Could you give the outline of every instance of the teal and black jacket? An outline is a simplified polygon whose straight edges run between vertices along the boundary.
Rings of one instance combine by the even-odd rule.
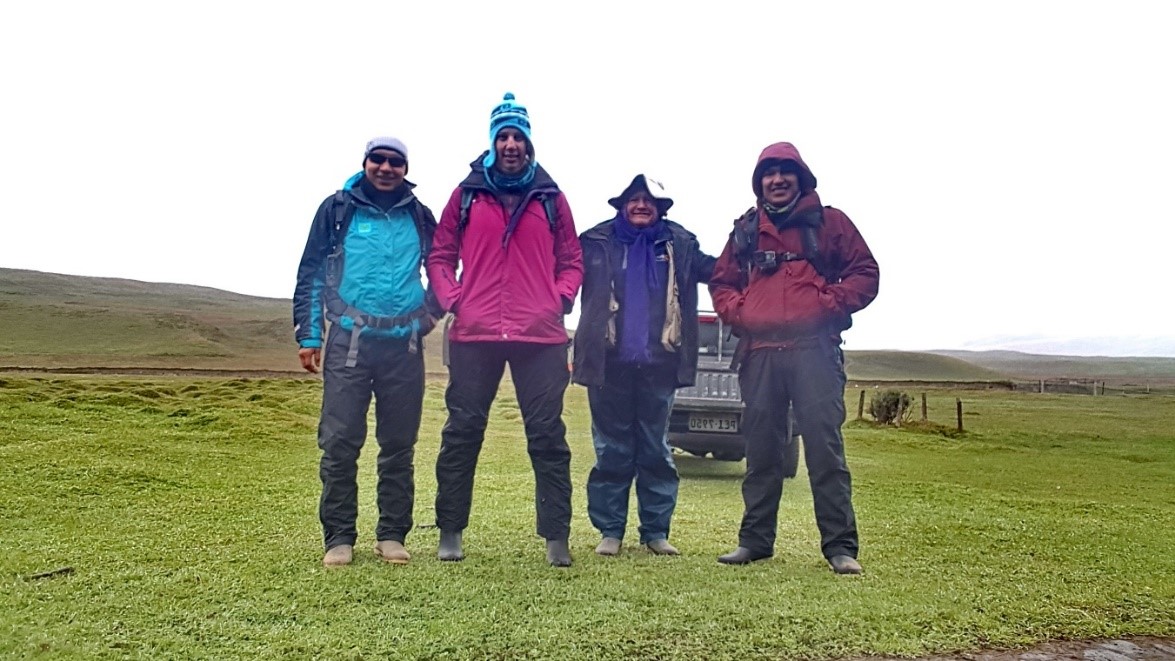
[[[361,171],[349,179],[341,190],[325,199],[315,215],[298,270],[293,302],[295,338],[301,348],[320,348],[323,344],[325,321],[329,320],[349,333],[398,338],[414,337],[427,333],[432,327],[427,315],[438,317],[443,314],[432,293],[423,285],[421,267],[431,248],[436,222],[433,213],[417,199],[411,190],[416,185],[405,181],[408,191],[397,204],[385,212],[369,200],[359,185],[364,175]]]

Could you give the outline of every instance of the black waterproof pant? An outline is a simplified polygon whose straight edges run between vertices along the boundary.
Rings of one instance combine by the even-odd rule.
[[[442,442],[436,465],[437,493],[435,509],[437,527],[444,531],[457,532],[468,527],[476,465],[483,442],[490,409],[498,390],[505,366],[509,364],[527,440],[527,449],[535,475],[535,498],[538,535],[548,540],[567,539],[570,530],[571,508],[570,453],[562,415],[565,390],[569,382],[566,345],[500,342],[455,342],[450,345],[450,382],[445,393],[449,416],[442,430]]]
[[[423,352],[410,353],[408,339],[361,337],[357,365],[345,368],[351,334],[332,326],[323,357],[323,400],[317,440],[321,449],[320,476],[323,487],[319,510],[326,548],[355,543],[358,503],[357,462],[367,434],[367,414],[373,393],[375,399],[376,437],[379,447],[377,462],[377,503],[379,515],[375,539],[403,542],[413,523],[414,478],[413,457],[420,424],[424,389]]]
[[[778,510],[787,461],[784,453],[788,439],[788,405],[790,401],[801,434],[823,554],[827,558],[837,555],[857,556],[858,540],[855,516],[851,501],[851,479],[845,458],[841,427],[845,419],[843,354],[839,346],[830,338],[813,338],[788,349],[760,349],[750,352],[740,371],[740,385],[745,405],[741,428],[746,441],[747,468],[742,487],[745,508],[738,543],[758,555],[771,555],[775,542]]]

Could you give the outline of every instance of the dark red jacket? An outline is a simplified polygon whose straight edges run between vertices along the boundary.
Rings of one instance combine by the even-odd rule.
[[[427,276],[443,309],[457,312],[448,338],[454,342],[500,341],[560,344],[569,342],[563,315],[581,286],[583,275],[582,252],[567,199],[540,166],[518,222],[510,237],[505,237],[510,214],[486,186],[480,158],[471,163],[471,173],[452,194],[441,215],[427,262]],[[461,198],[464,187],[474,191],[467,227],[458,237]],[[557,220],[553,234],[542,203],[535,195],[541,190],[554,197]],[[461,276],[457,277],[458,260],[461,265]]]
[[[794,161],[802,170],[800,177],[801,197],[779,230],[762,209],[761,196],[758,206],[758,250],[805,254],[802,226],[791,221],[822,211],[822,224],[817,231],[819,253],[829,277],[822,276],[811,262],[804,260],[784,262],[771,274],[754,267],[747,273],[741,269],[732,234],[717,262],[710,284],[710,293],[717,313],[742,338],[751,340],[750,348],[791,345],[796,339],[824,335],[836,336],[851,323],[849,315],[866,307],[878,294],[879,268],[865,241],[849,218],[837,208],[823,207],[815,190],[816,179],[790,143],[778,143],[767,147],[760,156],[753,177],[753,190],[760,197],[759,175],[765,160]]]

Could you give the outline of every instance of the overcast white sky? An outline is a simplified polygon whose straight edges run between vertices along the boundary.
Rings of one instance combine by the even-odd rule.
[[[438,213],[472,158],[488,146],[487,114],[508,89],[530,108],[537,156],[567,194],[580,232],[611,215],[605,201],[641,170],[661,176],[677,201],[671,216],[699,235],[705,251],[718,253],[736,215],[753,203],[749,176],[761,148],[780,139],[795,143],[817,176],[822,200],[845,211],[859,227],[882,266],[881,293],[846,335],[848,349],[1018,348],[1063,353],[1080,344],[1090,353],[1175,355],[1168,271],[1174,257],[1171,203],[1175,136],[1171,78],[1175,25],[1161,2],[726,2],[687,6],[677,2],[332,2],[309,8],[286,2],[9,2],[0,7],[1,175],[5,201],[0,267],[211,286],[252,295],[289,297],[310,221],[318,203],[360,167],[364,142],[375,134],[394,134],[406,141],[417,195]]]

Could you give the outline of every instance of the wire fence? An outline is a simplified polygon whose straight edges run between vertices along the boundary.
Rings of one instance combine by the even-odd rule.
[[[915,389],[919,388],[969,390],[1005,390],[1018,392],[1048,394],[1071,394],[1097,396],[1148,395],[1175,396],[1175,383],[1169,381],[1133,383],[1127,382],[1110,382],[1105,380],[1081,378],[1050,378],[1031,380],[1025,379],[990,381],[944,381],[922,380],[886,381],[878,380],[850,380],[849,386],[859,388],[906,388]]]
[[[1042,379],[1034,381],[1012,381],[1013,389],[1017,391],[1034,392],[1045,394],[1082,394],[1095,396],[1156,394],[1167,395],[1175,394],[1175,386],[1167,384],[1159,385],[1153,385],[1148,383],[1136,384],[1127,383],[1123,384],[1110,384],[1103,380],[1089,379]]]

